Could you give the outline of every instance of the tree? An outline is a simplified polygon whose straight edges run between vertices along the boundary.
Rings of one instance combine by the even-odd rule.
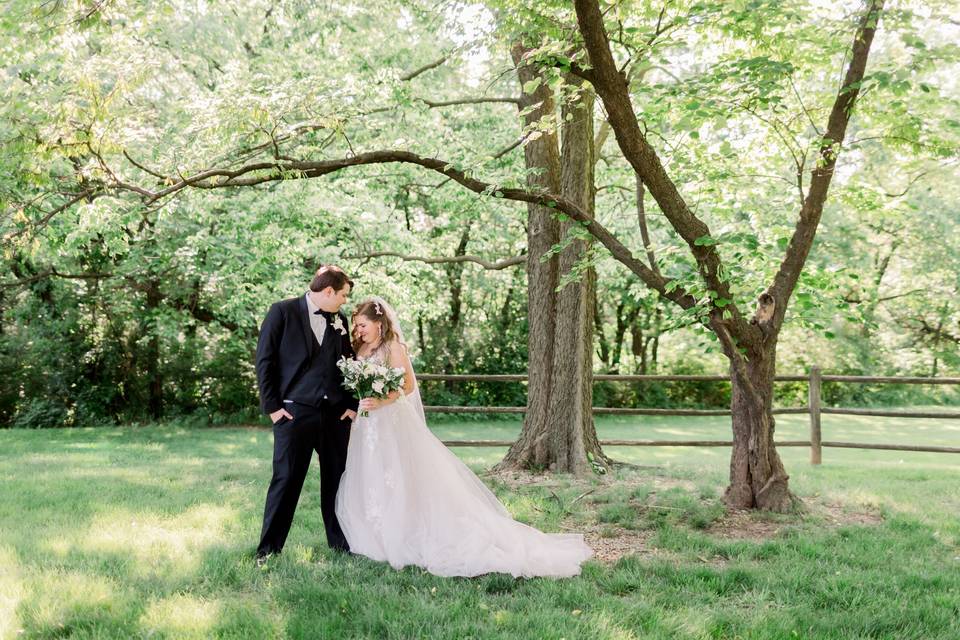
[[[594,283],[591,275],[562,287],[560,283],[564,274],[571,272],[587,247],[580,241],[571,242],[556,255],[554,249],[571,228],[571,223],[558,223],[551,208],[542,203],[529,202],[528,207],[528,261],[528,398],[523,430],[499,466],[503,468],[549,468],[559,471],[582,473],[609,463],[600,447],[592,417],[592,309]],[[511,52],[524,93],[519,105],[528,130],[536,133],[525,147],[528,188],[534,192],[561,193],[588,213],[594,208],[592,96],[589,91],[582,91],[575,101],[564,104],[562,151],[558,145],[556,131],[539,132],[539,123],[557,116],[553,93],[542,73],[527,60],[530,51],[518,42]]]
[[[777,341],[788,303],[811,248],[843,140],[863,78],[882,4],[872,1],[858,21],[846,75],[834,101],[797,223],[780,267],[767,291],[759,297],[757,310],[749,321],[736,305],[709,227],[691,211],[642,131],[635,115],[627,84],[614,59],[601,10],[595,0],[576,1],[578,29],[590,66],[569,59],[569,71],[590,83],[604,105],[618,146],[677,234],[685,240],[706,290],[700,297],[655,272],[638,259],[579,203],[559,192],[499,188],[476,179],[443,161],[403,151],[362,152],[347,158],[325,161],[278,160],[249,164],[235,170],[212,169],[178,181],[156,192],[138,188],[148,205],[187,187],[216,188],[256,185],[294,174],[304,177],[318,177],[356,165],[395,162],[414,163],[444,174],[477,193],[491,193],[537,206],[555,208],[577,222],[650,287],[685,309],[702,308],[705,322],[716,335],[731,365],[732,403],[734,441],[726,500],[731,507],[785,510],[793,504],[787,476],[773,443],[772,391]]]
[[[526,55],[563,101],[582,95],[576,87],[583,80],[598,97],[630,180],[651,196],[664,222],[639,244],[630,240],[636,234],[604,219],[604,211],[559,186],[551,175],[535,174],[550,186],[531,187],[529,173],[515,174],[482,158],[460,155],[454,159],[403,149],[356,151],[360,140],[369,148],[379,142],[363,115],[331,124],[328,113],[314,114],[305,123],[276,132],[228,136],[218,142],[223,161],[208,149],[177,141],[192,153],[193,169],[179,175],[169,157],[152,155],[149,165],[135,153],[121,157],[122,139],[111,151],[86,138],[96,164],[58,204],[40,214],[39,223],[86,199],[132,195],[148,208],[190,190],[223,190],[332,175],[350,167],[403,163],[432,170],[476,193],[519,202],[561,214],[571,221],[566,239],[547,234],[559,252],[566,241],[586,232],[647,286],[714,334],[730,363],[734,438],[728,503],[784,510],[791,502],[786,474],[772,444],[774,422],[770,411],[776,351],[790,300],[799,284],[814,241],[854,104],[861,93],[897,91],[901,81],[892,75],[864,73],[882,5],[871,2],[854,25],[840,18],[826,22],[846,25],[845,42],[854,33],[852,49],[815,20],[805,21],[803,3],[754,7],[683,3],[660,10],[646,3],[618,3],[602,15],[597,2],[576,2],[576,23],[566,7],[543,6],[557,15],[533,16],[523,31],[544,34]],[[756,164],[751,154],[736,154],[729,139],[746,128],[733,114],[757,119],[785,144],[796,164],[787,189],[753,187],[747,203],[768,208],[754,213],[783,229],[786,210],[800,194],[799,220],[782,241],[743,231],[711,231],[703,216],[685,200],[676,184],[688,182],[701,164],[709,167],[707,194],[719,202],[712,215],[734,210],[721,197],[742,164]],[[646,68],[662,63],[661,40],[683,28],[704,37],[718,37],[736,43],[711,68],[695,71],[685,82],[643,84]],[[557,130],[555,109],[544,109],[536,124],[528,121],[525,150]],[[718,152],[676,145],[666,137],[680,132],[690,141],[712,133],[723,130]],[[837,92],[824,89],[822,60],[832,61],[846,58],[846,74]],[[767,279],[751,321],[741,307],[758,276]],[[352,104],[370,104],[366,116],[376,116],[376,85],[370,84]],[[793,57],[817,70],[803,76],[805,96],[796,87]],[[318,130],[348,139],[338,147],[318,143]],[[654,141],[673,154],[666,163],[654,148]],[[679,119],[656,103],[683,107]],[[788,101],[796,108],[797,117],[782,114]],[[765,172],[782,181],[779,165]],[[446,143],[462,134],[442,131]],[[724,162],[708,163],[707,155],[722,156]],[[543,163],[530,162],[526,167],[538,172]],[[349,139],[344,131],[351,121],[354,127]],[[257,105],[269,112],[275,104]],[[764,28],[777,31],[766,38]]]

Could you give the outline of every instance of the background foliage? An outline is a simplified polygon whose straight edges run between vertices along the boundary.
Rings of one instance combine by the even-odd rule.
[[[151,205],[118,190],[96,198],[75,198],[107,175],[129,184],[161,188],[155,175],[191,175],[214,164],[237,165],[265,150],[316,160],[393,147],[447,159],[498,185],[523,183],[522,148],[506,150],[523,134],[515,103],[483,102],[440,106],[441,101],[520,95],[508,48],[518,38],[539,34],[542,57],[570,38],[570,8],[562,4],[373,2],[361,3],[249,2],[234,6],[168,0],[159,2],[12,2],[0,18],[0,62],[4,71],[0,107],[0,238],[0,425],[23,427],[101,424],[174,417],[214,423],[253,420],[257,405],[252,360],[258,324],[270,302],[301,293],[316,263],[336,260],[357,277],[356,299],[377,292],[398,306],[420,372],[523,373],[526,366],[526,285],[522,266],[490,271],[472,263],[436,263],[372,255],[383,251],[422,258],[473,255],[492,261],[524,254],[526,218],[522,206],[475,196],[415,167],[384,165],[236,190],[187,190]],[[946,16],[949,3],[889,2],[854,123],[814,250],[781,340],[779,372],[798,373],[815,364],[832,373],[957,375],[960,370],[960,216],[958,70],[960,28]],[[820,143],[816,126],[829,108],[859,2],[610,3],[622,23],[617,43],[631,54],[631,89],[641,120],[699,214],[710,222],[725,261],[734,265],[737,303],[748,306],[775,268],[798,207],[797,165]],[[589,257],[598,273],[596,372],[721,373],[724,363],[709,335],[684,314],[662,303],[599,250]],[[636,252],[644,251],[637,229],[637,186],[598,119],[597,216]],[[634,385],[596,384],[597,405],[723,406],[729,402],[727,384]],[[522,385],[427,384],[428,404],[523,404]],[[944,402],[952,399],[944,390],[826,386],[826,401],[839,404]],[[694,266],[666,232],[651,197],[644,202],[658,264],[670,276],[694,281]],[[802,385],[778,386],[782,405],[804,401]]]

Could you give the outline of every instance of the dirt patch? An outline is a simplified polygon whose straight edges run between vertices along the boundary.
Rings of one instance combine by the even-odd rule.
[[[821,517],[830,525],[835,527],[850,526],[870,526],[879,524],[884,520],[877,510],[856,511],[847,505],[839,503],[808,503],[808,510],[812,515]]]
[[[760,542],[776,536],[784,527],[792,523],[783,521],[772,521],[768,515],[745,510],[728,510],[725,516],[711,526],[705,533],[718,538],[732,540],[748,540]]]
[[[816,523],[821,528],[837,528],[847,526],[872,526],[883,522],[879,513],[868,511],[858,511],[838,503],[821,503],[808,500],[804,502],[802,513],[795,515],[784,515],[744,510],[728,510],[725,516],[710,527],[706,533],[721,539],[748,540],[760,542],[777,536],[784,528],[804,523]]]
[[[562,483],[555,475],[549,473],[537,474],[529,472],[521,471],[488,470],[480,474],[482,478],[499,481],[513,488],[532,485],[545,486],[543,487],[558,486]],[[581,482],[577,480],[571,480],[574,482]]]
[[[538,474],[519,471],[492,471],[482,474],[485,479],[496,481],[512,489],[522,490],[526,487],[535,486],[551,490],[559,488],[572,489],[578,492],[574,502],[581,503],[588,513],[589,523],[568,518],[561,525],[565,532],[582,533],[587,543],[594,551],[596,560],[611,565],[626,555],[638,555],[642,557],[660,557],[673,555],[651,545],[652,531],[630,529],[611,523],[598,523],[597,514],[608,503],[592,499],[611,489],[624,490],[628,493],[638,487],[648,487],[652,496],[667,489],[680,488],[691,493],[697,492],[695,482],[659,475],[656,469],[644,469],[631,473],[577,479],[564,475],[560,476],[549,473]],[[703,532],[710,536],[722,540],[742,540],[761,542],[776,537],[786,528],[806,524],[822,530],[850,526],[873,526],[883,521],[881,515],[876,511],[835,502],[822,502],[807,498],[799,514],[774,514],[745,510],[729,510]],[[623,502],[642,510],[643,504],[632,498]]]
[[[627,555],[635,555],[647,558],[664,554],[648,543],[652,534],[648,531],[629,530],[608,525],[595,525],[585,526],[570,526],[568,531],[583,534],[585,541],[594,552],[594,559],[607,564],[612,564]]]
[[[690,491],[695,490],[696,486],[692,481],[674,478],[650,472],[646,473],[633,473],[626,477],[618,477],[611,475],[592,476],[588,479],[579,479],[569,475],[558,476],[549,472],[539,474],[525,471],[499,471],[489,470],[480,474],[482,478],[500,482],[512,488],[516,488],[534,485],[550,489],[561,486],[566,487],[582,487],[582,491],[589,491],[593,489],[600,491],[607,488],[620,487],[630,489],[641,486],[651,486],[657,491],[677,487]]]

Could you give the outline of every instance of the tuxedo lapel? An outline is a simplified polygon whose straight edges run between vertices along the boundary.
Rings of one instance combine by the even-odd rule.
[[[316,337],[311,327],[309,320],[307,303],[305,297],[302,296],[298,299],[297,310],[298,321],[300,324],[304,341],[305,352],[308,356],[313,353],[317,345]]]
[[[341,334],[339,330],[335,329],[329,332],[334,350],[338,359],[343,355],[343,334]],[[335,318],[342,321],[342,317],[339,312],[335,313]],[[347,324],[343,323],[345,329]]]

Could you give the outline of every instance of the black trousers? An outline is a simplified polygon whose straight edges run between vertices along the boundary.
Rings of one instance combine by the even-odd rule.
[[[341,476],[345,468],[351,421],[338,419],[345,409],[325,405],[320,408],[288,402],[284,407],[295,417],[291,420],[283,417],[273,427],[274,441],[273,474],[267,494],[260,542],[257,549],[258,555],[281,552],[288,534],[313,452],[317,452],[320,465],[321,510],[328,544],[333,549],[348,551],[349,546],[335,514],[335,502]]]

